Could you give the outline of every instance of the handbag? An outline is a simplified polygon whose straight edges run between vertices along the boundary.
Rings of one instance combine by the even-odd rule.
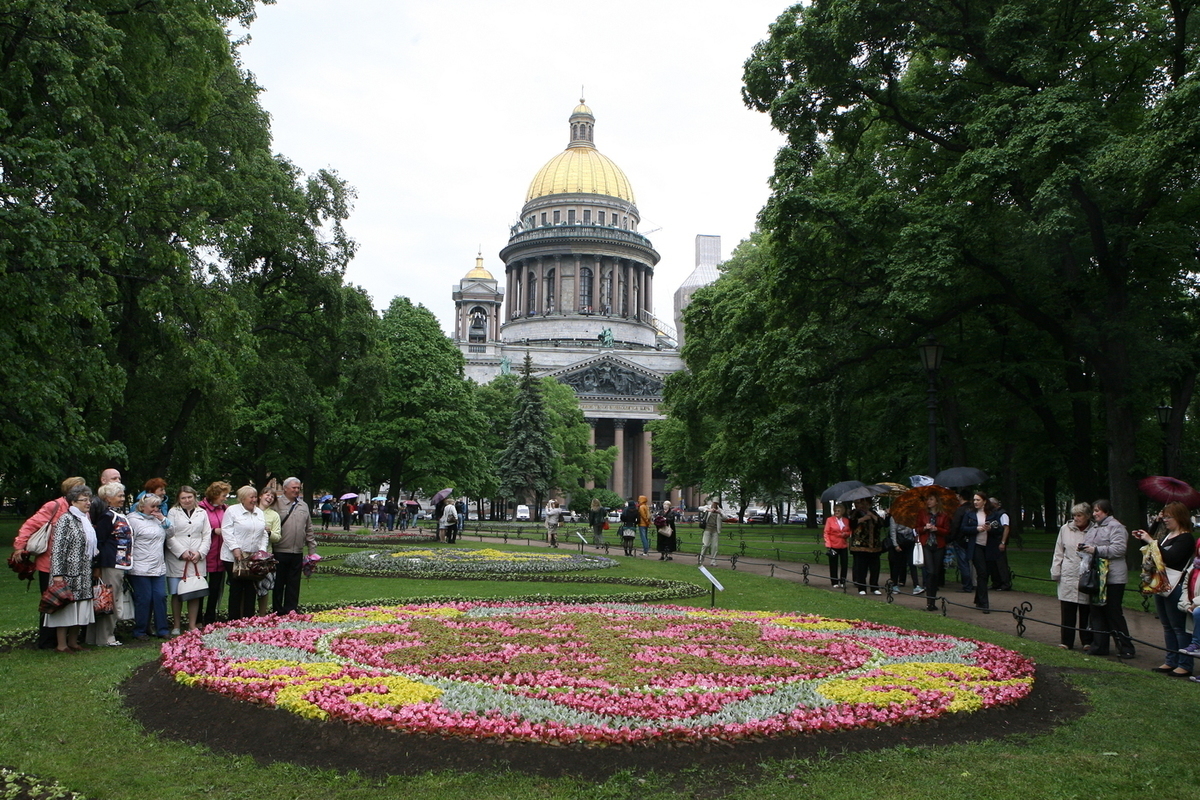
[[[1098,594],[1100,590],[1100,558],[1093,555],[1087,555],[1087,566],[1081,569],[1078,590],[1083,593],[1091,595]]]
[[[176,595],[180,600],[187,601],[209,597],[209,588],[207,578],[199,574],[198,565],[192,562],[185,562],[183,575],[176,589]],[[192,567],[192,575],[188,575],[188,566]]]
[[[24,549],[28,552],[37,555],[45,554],[49,548],[49,539],[52,528],[52,521],[47,521],[32,534],[27,541]]]
[[[603,523],[602,530],[609,530],[610,528],[610,524],[607,520]]]
[[[93,605],[94,613],[98,615],[106,615],[113,614],[115,610],[115,605],[114,594],[112,586],[104,583],[98,583],[93,588]]]
[[[925,562],[925,552],[924,554],[925,547],[918,543],[916,547],[913,548],[912,555],[912,562],[913,566],[924,566]]]
[[[39,613],[48,615],[60,610],[70,603],[75,601],[74,593],[65,582],[50,585],[43,593],[39,605]]]

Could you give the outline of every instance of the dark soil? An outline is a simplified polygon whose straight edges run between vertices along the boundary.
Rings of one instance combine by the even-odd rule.
[[[711,781],[703,795],[716,796],[761,774],[763,763],[781,759],[810,759],[898,746],[935,746],[1020,735],[1041,734],[1088,711],[1083,695],[1071,688],[1062,677],[1071,670],[1038,667],[1033,692],[1018,705],[965,714],[949,714],[937,719],[902,726],[816,733],[730,744],[672,744],[604,747],[556,746],[527,743],[501,743],[409,734],[374,726],[309,720],[285,711],[253,705],[201,689],[179,685],[154,662],[139,668],[121,688],[128,708],[150,732],[232,754],[249,754],[261,763],[280,761],[382,777],[442,770],[473,771],[505,769],[548,777],[571,777],[599,783],[621,770],[674,774],[694,787],[697,782]]]

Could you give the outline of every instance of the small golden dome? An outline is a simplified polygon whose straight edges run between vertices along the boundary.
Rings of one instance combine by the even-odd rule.
[[[476,262],[476,266],[467,273],[463,280],[473,279],[494,280],[493,275],[483,267],[483,260],[482,256],[478,256]]]
[[[535,175],[529,187],[526,203],[536,198],[555,194],[574,193],[595,194],[619,198],[635,205],[635,198],[631,185],[623,171],[610,159],[591,146],[575,145],[554,157]]]
[[[594,115],[590,108],[586,105],[581,98],[580,104],[572,111],[572,116],[581,115],[594,116]]]

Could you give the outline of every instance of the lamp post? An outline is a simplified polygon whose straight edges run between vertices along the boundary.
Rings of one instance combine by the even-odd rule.
[[[1173,408],[1169,405],[1159,405],[1156,409],[1157,416],[1163,436],[1162,456],[1163,458],[1163,475],[1170,476],[1170,450],[1169,429]]]
[[[931,477],[937,473],[937,397],[936,376],[941,364],[944,348],[931,334],[918,348],[921,363],[928,377],[927,401],[929,438],[928,449],[928,473]]]

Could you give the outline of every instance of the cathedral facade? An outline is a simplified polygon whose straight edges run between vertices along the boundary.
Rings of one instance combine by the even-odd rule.
[[[452,292],[456,311],[453,338],[465,355],[467,376],[481,383],[521,367],[528,353],[536,376],[551,376],[575,389],[597,448],[616,446],[619,454],[607,486],[625,499],[644,494],[653,500],[680,499],[678,491],[669,498],[664,489],[665,477],[653,468],[649,422],[659,418],[664,377],[683,368],[674,328],[656,316],[653,301],[654,270],[660,258],[649,239],[637,231],[640,219],[632,187],[621,168],[597,150],[594,141],[595,117],[582,100],[569,117],[569,142],[565,150],[548,161],[531,181],[518,219],[500,256],[504,266],[504,286],[484,266],[482,256]]]

